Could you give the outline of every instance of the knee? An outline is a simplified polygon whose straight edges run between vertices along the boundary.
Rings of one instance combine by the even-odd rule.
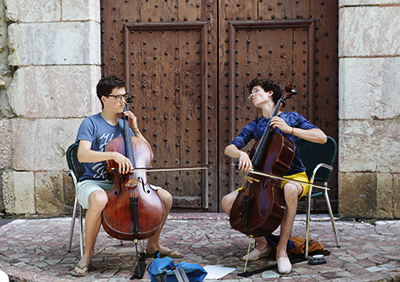
[[[106,205],[108,201],[108,199],[107,194],[103,191],[98,190],[93,192],[92,192],[89,197],[89,206],[93,208],[103,210]]]
[[[166,190],[165,190],[161,188],[157,191],[160,198],[164,205],[168,208],[168,207],[171,208],[173,199],[172,195]]]
[[[167,191],[166,190],[166,194],[165,199],[167,203],[171,206],[173,201],[173,198],[171,194]]]
[[[232,202],[228,196],[229,195],[225,195],[222,199],[221,202],[221,206],[223,210],[226,214],[230,215],[231,205],[232,207]]]
[[[286,201],[289,202],[293,201],[297,201],[299,194],[299,187],[295,184],[289,183],[285,185],[284,190],[284,196]]]

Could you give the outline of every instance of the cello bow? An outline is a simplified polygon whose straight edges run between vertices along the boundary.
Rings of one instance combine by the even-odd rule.
[[[322,189],[326,190],[330,190],[330,188],[329,187],[325,187],[311,183],[287,178],[272,174],[267,174],[269,173],[262,172],[253,169],[247,173],[259,175],[276,179],[288,181],[297,183],[311,186]],[[238,165],[233,163],[231,165],[237,169],[238,169]],[[258,181],[258,179],[250,179],[248,180]]]

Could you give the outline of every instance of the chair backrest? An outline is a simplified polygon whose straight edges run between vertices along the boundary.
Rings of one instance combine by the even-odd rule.
[[[337,151],[337,146],[335,140],[331,137],[327,136],[327,142],[323,144],[320,144],[301,139],[299,141],[300,156],[302,161],[306,168],[306,173],[309,179],[312,177],[313,171],[318,164],[323,163],[328,165],[333,166]],[[328,183],[331,171],[327,169],[319,169],[313,180]]]
[[[77,154],[78,149],[79,145],[78,143],[72,143],[67,150],[66,156],[69,169],[73,171],[77,179],[79,180],[80,177],[84,174],[85,170],[85,168],[83,164],[78,161]]]

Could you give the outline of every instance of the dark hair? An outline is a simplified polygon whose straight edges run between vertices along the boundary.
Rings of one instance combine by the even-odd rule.
[[[101,102],[101,97],[110,95],[114,88],[125,88],[125,82],[119,78],[115,76],[108,76],[110,77],[105,77],[100,80],[97,85],[96,88],[97,95],[101,103],[103,109],[104,106],[102,100]]]
[[[276,105],[278,101],[281,97],[283,94],[283,90],[278,84],[271,80],[267,79],[264,79],[256,78],[252,80],[251,81],[248,85],[249,92],[251,93],[252,89],[256,86],[261,86],[265,92],[271,91],[272,89],[273,93],[272,98],[275,105]]]

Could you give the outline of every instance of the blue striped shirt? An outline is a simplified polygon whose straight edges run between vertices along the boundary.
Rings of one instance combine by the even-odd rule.
[[[236,146],[239,150],[244,147],[253,139],[256,141],[261,138],[270,120],[262,116],[255,119],[249,124],[245,126],[237,137],[230,143]],[[299,173],[304,172],[306,169],[302,162],[300,157],[299,150],[298,142],[299,138],[293,135],[282,132],[279,128],[273,129],[278,133],[282,134],[285,138],[290,140],[294,143],[295,147],[295,155],[290,167],[285,174],[286,176],[293,175]],[[317,128],[301,115],[296,112],[283,112],[278,115],[278,117],[282,118],[289,126],[306,130],[310,129]]]

